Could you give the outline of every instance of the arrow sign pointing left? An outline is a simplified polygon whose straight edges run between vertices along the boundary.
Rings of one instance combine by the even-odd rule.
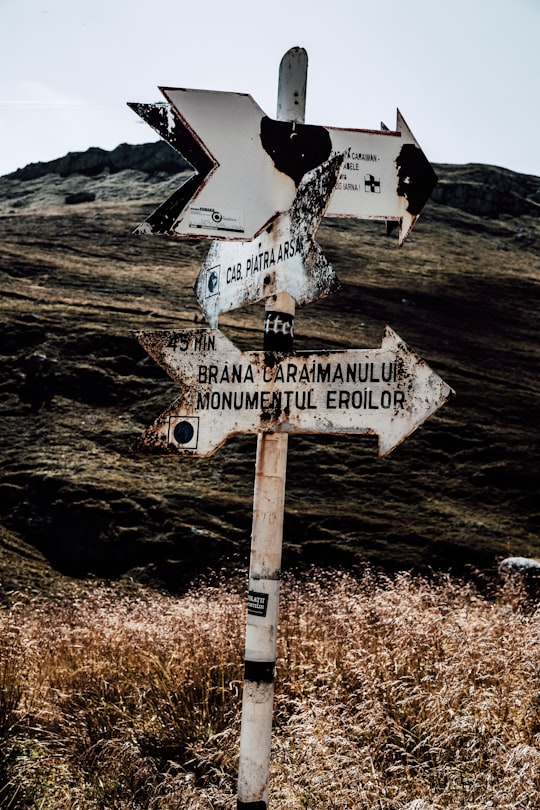
[[[143,435],[139,448],[190,455],[209,456],[233,434],[263,432],[326,433],[370,433],[379,435],[379,456],[387,455],[442,405],[453,392],[451,388],[417,356],[403,342],[388,326],[380,348],[286,355],[258,351],[242,352],[217,329],[136,332],[135,336],[146,350],[180,387],[180,396]]]
[[[199,303],[212,327],[217,327],[219,313],[251,303],[281,292],[286,292],[293,296],[298,305],[303,305],[328,295],[340,288],[337,277],[313,237],[327,207],[343,162],[343,155],[338,155],[305,175],[301,182],[290,212],[278,216],[268,228],[254,240],[242,243],[218,241],[213,242],[195,284],[195,290]]]
[[[274,120],[268,117],[249,95],[230,92],[161,88],[169,104],[130,104],[132,108],[193,165],[197,173],[140,226],[139,230],[178,236],[236,240],[251,240],[264,230],[276,216],[289,210],[302,177],[337,153],[347,152],[347,162],[326,216],[389,220],[399,222],[401,245],[412,228],[437,181],[435,173],[398,110],[396,131],[380,130],[341,129]]]

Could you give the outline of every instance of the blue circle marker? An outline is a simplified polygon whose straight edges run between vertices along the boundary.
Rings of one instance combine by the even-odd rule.
[[[194,435],[194,428],[192,424],[188,421],[182,421],[177,423],[174,429],[173,433],[175,441],[180,445],[186,444],[190,442]]]
[[[208,279],[208,288],[210,292],[210,293],[214,293],[216,291],[218,284],[218,274],[214,271],[212,271]]]

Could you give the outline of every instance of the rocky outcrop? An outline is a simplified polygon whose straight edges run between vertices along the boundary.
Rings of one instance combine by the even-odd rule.
[[[138,170],[150,175],[161,173],[173,175],[190,168],[190,164],[163,141],[137,145],[122,144],[111,151],[93,147],[83,152],[73,152],[53,161],[32,163],[6,176],[8,178],[22,181],[35,180],[50,174],[57,174],[64,178],[76,174],[93,177],[101,174],[108,170],[110,174],[127,170]]]
[[[502,168],[479,164],[454,165],[440,164],[434,167],[439,177],[439,181],[431,196],[433,202],[457,208],[472,214],[493,217],[503,214],[515,216],[527,215],[540,216],[540,178],[530,175],[519,174]]]
[[[97,199],[95,193],[86,191],[82,191],[80,192],[76,192],[65,196],[65,203],[69,205],[74,205],[89,202],[93,202]]]
[[[520,582],[526,595],[536,601],[540,598],[540,559],[517,556],[505,558],[499,565],[499,571],[503,576],[510,577],[515,581]]]

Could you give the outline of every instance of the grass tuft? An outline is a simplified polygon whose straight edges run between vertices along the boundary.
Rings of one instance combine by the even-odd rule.
[[[488,597],[450,578],[434,582],[405,575],[390,579],[315,571],[307,578],[286,578],[282,588],[269,806],[287,810],[322,808],[405,810],[534,808],[540,806],[540,640],[538,612],[507,586]],[[46,598],[24,600],[0,610],[0,806],[13,809],[49,808],[178,810],[182,808],[233,810],[235,799],[245,615],[243,584],[233,580],[229,587],[201,584],[183,597],[172,597],[141,588],[126,590],[98,585],[72,585]]]

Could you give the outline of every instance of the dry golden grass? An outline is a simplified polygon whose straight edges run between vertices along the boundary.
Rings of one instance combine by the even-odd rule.
[[[392,580],[315,572],[307,579],[288,578],[283,584],[269,807],[290,810],[317,808],[404,810],[536,808],[540,806],[540,615],[509,587],[489,597],[451,580],[434,583],[404,575]],[[55,596],[16,603],[0,611],[0,807],[55,810],[202,809],[234,807],[244,635],[244,584],[240,576],[231,586],[202,584],[183,597],[171,597],[140,588],[119,590],[100,585],[72,585]]]

